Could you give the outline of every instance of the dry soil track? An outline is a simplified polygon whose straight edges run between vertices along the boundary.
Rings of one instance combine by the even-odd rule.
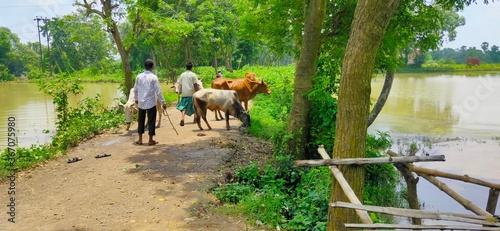
[[[243,219],[213,214],[205,209],[216,201],[209,193],[209,189],[224,181],[225,172],[233,171],[236,166],[246,165],[252,161],[264,161],[272,152],[272,145],[242,134],[238,130],[239,122],[233,118],[229,121],[233,129],[227,132],[224,121],[215,121],[212,113],[208,116],[213,130],[200,132],[196,124],[191,123],[192,117],[188,117],[185,126],[179,127],[180,114],[174,107],[168,107],[168,113],[180,135],[176,134],[165,115],[155,137],[159,144],[153,146],[145,145],[135,145],[137,123],[132,124],[131,131],[126,131],[122,128],[104,133],[85,142],[69,151],[68,155],[45,163],[34,169],[18,173],[16,183],[16,211],[15,224],[8,222],[8,186],[5,182],[0,185],[0,220],[0,230],[131,230],[245,230],[249,228]],[[79,157],[83,160],[67,164],[66,158]],[[104,158],[94,158],[100,154],[112,154]]]

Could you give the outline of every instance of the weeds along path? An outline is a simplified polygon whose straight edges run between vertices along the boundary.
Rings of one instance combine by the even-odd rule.
[[[7,182],[0,184],[0,203],[4,205],[0,212],[0,230],[230,230],[244,230],[248,228],[243,219],[229,217],[213,214],[206,210],[207,206],[216,201],[208,192],[212,188],[223,182],[225,172],[232,171],[236,167],[267,158],[272,153],[270,144],[239,133],[238,128],[240,124],[235,118],[230,118],[231,131],[225,130],[225,121],[215,121],[213,113],[207,115],[213,130],[200,132],[196,124],[191,123],[192,117],[187,117],[186,126],[179,126],[180,112],[173,107],[169,107],[168,112],[179,134],[175,133],[165,115],[162,120],[162,127],[158,128],[155,138],[160,143],[154,146],[133,144],[137,139],[137,124],[133,123],[130,131],[125,131],[123,127],[114,131],[107,132],[83,143],[69,151],[67,155],[47,162],[36,168],[17,174],[15,201],[15,223],[8,222],[8,205],[10,198]],[[74,163],[66,163],[67,158],[78,157],[83,159]],[[108,157],[94,158],[99,154],[112,154]]]

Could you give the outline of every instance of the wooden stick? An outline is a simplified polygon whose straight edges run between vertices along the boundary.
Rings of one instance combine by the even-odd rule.
[[[500,190],[500,184],[497,184],[489,182],[476,178],[471,177],[467,175],[459,175],[440,171],[416,166],[412,166],[412,170],[416,173],[421,173],[434,176],[458,180],[475,184],[495,189]]]
[[[356,158],[334,159],[312,160],[299,160],[295,162],[295,166],[302,167],[315,167],[319,166],[346,165],[356,165],[373,164],[396,163],[406,163],[428,161],[445,161],[445,155],[437,155],[435,156],[408,156],[392,157],[370,158]]]
[[[179,134],[176,129],[172,122],[166,109],[162,109],[164,115],[166,115],[172,127],[176,133],[178,136]]]
[[[409,217],[414,217],[424,219],[444,220],[469,223],[481,225],[500,226],[498,220],[490,216],[489,217],[483,216],[463,214],[454,213],[446,212],[437,212],[408,209],[389,207],[370,206],[364,205],[359,205],[351,203],[341,202],[330,203],[330,206],[337,207],[348,208],[376,212],[398,216]]]
[[[494,230],[498,231],[498,228],[492,227],[467,226],[447,225],[409,225],[389,224],[345,224],[345,228],[368,229],[397,229],[424,230],[428,229],[437,230],[470,230],[487,231]]]
[[[361,205],[361,203],[348,183],[343,176],[343,175],[337,167],[333,166],[329,166],[329,167],[335,178],[339,183],[344,192],[351,203]],[[366,211],[358,210],[356,210],[356,214],[359,216],[361,221],[366,224],[373,224],[373,223],[370,217]],[[320,145],[318,149],[318,153],[321,155],[323,159],[330,159],[330,157],[325,150],[323,145]]]
[[[486,211],[480,208],[475,205],[470,201],[466,199],[450,188],[445,184],[434,177],[426,174],[420,173],[416,173],[434,185],[454,199],[468,210],[472,211],[476,214],[488,217],[492,217],[492,215]]]

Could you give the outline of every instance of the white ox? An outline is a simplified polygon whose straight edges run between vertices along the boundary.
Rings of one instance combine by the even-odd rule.
[[[127,125],[126,130],[129,130],[130,128],[131,123],[133,119],[133,115],[138,113],[138,109],[136,104],[135,106],[135,99],[134,88],[131,88],[130,91],[128,101],[124,104],[119,104],[124,107],[124,111],[126,119],[126,123]],[[157,98],[156,106],[158,114],[157,116],[158,120],[158,122],[156,126],[158,129],[161,125],[162,111],[162,107],[161,103]],[[147,120],[146,123],[147,125]]]
[[[175,82],[173,86],[171,86],[172,89],[173,87],[175,92],[178,96],[178,102],[180,102],[181,93],[180,92],[180,84],[178,80],[177,82]],[[199,78],[197,82],[199,88],[198,88],[199,90],[203,89],[203,84],[201,80]]]
[[[212,129],[206,118],[207,110],[212,110],[210,111],[219,110],[224,111],[226,116],[226,129],[230,131],[229,118],[229,114],[237,118],[242,122],[243,126],[250,126],[250,115],[246,112],[238,98],[237,92],[233,90],[205,89],[203,89],[198,91],[193,94],[193,103],[195,107],[195,120],[200,130],[204,130],[201,126],[200,118],[204,120],[209,129]]]

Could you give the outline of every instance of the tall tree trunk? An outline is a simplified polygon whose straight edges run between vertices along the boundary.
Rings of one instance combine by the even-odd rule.
[[[155,75],[158,75],[158,69],[156,60],[156,56],[155,53],[154,48],[151,48],[151,55],[154,65],[154,71]]]
[[[101,10],[92,7],[97,5],[94,1],[90,2],[84,0],[83,2],[75,1],[75,5],[82,7],[86,10],[87,15],[95,14],[101,17],[107,26],[107,31],[112,34],[113,39],[120,55],[121,59],[122,66],[124,70],[125,80],[125,93],[127,98],[128,98],[130,90],[133,86],[132,79],[133,74],[131,68],[129,57],[130,52],[134,46],[133,44],[126,48],[124,47],[118,27],[112,16],[114,14],[114,10],[121,6],[118,4],[114,4],[112,0],[101,0]],[[144,28],[142,22],[140,18],[140,12],[137,8],[136,17],[132,24],[132,36],[136,37],[139,36]]]
[[[185,56],[185,64],[189,63],[187,62],[192,62],[192,59],[190,51],[190,42],[189,38],[185,38],[184,41],[184,46],[185,50],[184,48]]]
[[[334,158],[356,158],[365,157],[366,139],[371,87],[370,81],[374,71],[375,57],[390,19],[401,1],[398,0],[360,0],[356,7],[350,35],[343,61],[339,92],[334,149]],[[360,221],[354,210],[329,207],[327,230],[346,230],[343,223],[355,223]],[[360,166],[338,166],[361,202],[364,186],[364,168]],[[338,182],[334,181],[330,202],[340,201],[349,202]]]
[[[233,72],[232,61],[231,56],[225,55],[225,66],[227,71],[232,73]]]
[[[130,90],[133,86],[132,79],[133,75],[129,59],[129,52],[132,48],[132,47],[128,50],[125,49],[118,29],[116,23],[112,22],[112,27],[110,30],[111,35],[112,33],[113,40],[114,40],[120,56],[123,69],[124,69],[125,85],[126,89],[125,93],[127,98],[128,98],[130,91]]]
[[[287,147],[289,152],[293,154],[298,159],[303,159],[305,156],[305,146],[307,138],[309,135],[309,128],[308,123],[310,107],[310,102],[307,98],[306,93],[312,89],[313,83],[313,79],[316,73],[317,67],[317,62],[319,51],[321,44],[320,37],[326,10],[326,0],[309,0],[308,9],[304,27],[304,34],[302,43],[300,56],[296,66],[294,82],[294,93],[293,102],[287,127],[288,134],[292,134],[293,138],[289,141]]]
[[[167,52],[166,46],[163,42],[161,45],[162,52],[164,55],[166,66],[168,70],[168,74],[171,79],[169,79],[173,82],[171,83],[175,83],[176,79],[175,78],[175,72],[171,66],[170,63],[170,56]]]
[[[369,115],[367,127],[369,127],[374,121],[383,108],[387,100],[391,90],[394,77],[394,70],[387,70],[385,79],[383,87],[375,105]]]
[[[217,52],[214,52],[214,64],[215,74],[217,74],[218,68],[217,56]]]

